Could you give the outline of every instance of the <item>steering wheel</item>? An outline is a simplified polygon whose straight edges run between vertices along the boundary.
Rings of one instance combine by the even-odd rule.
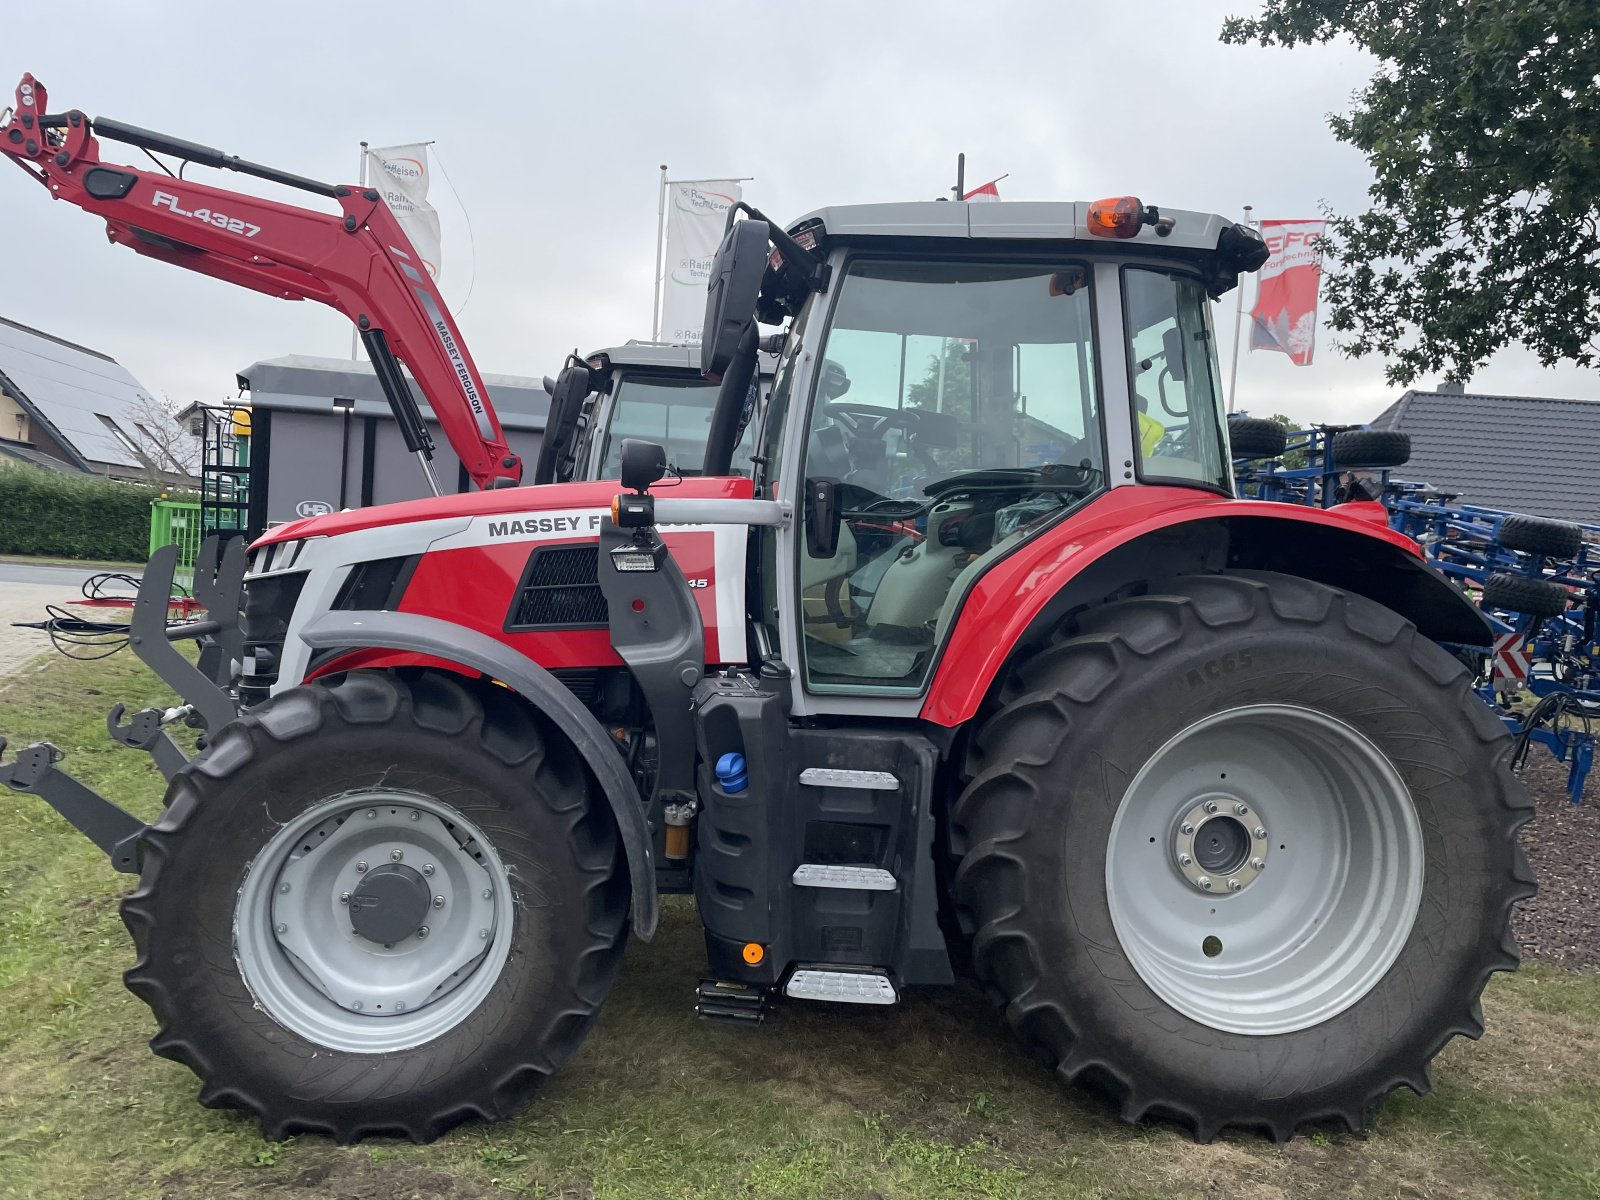
[[[850,442],[873,440],[881,441],[885,432],[890,428],[899,427],[913,438],[921,423],[921,411],[916,409],[904,409],[847,401],[829,401],[821,406],[822,412],[835,420]],[[911,451],[919,465],[929,477],[938,475],[941,469],[924,448],[912,445]]]

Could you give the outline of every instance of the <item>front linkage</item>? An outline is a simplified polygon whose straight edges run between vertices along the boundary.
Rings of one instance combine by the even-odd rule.
[[[245,561],[244,539],[211,535],[203,542],[196,563],[194,592],[207,613],[205,619],[176,624],[167,621],[179,547],[161,547],[151,556],[140,584],[129,627],[129,643],[137,657],[184,699],[184,705],[170,709],[144,708],[124,723],[125,704],[114,704],[107,716],[108,732],[117,743],[149,753],[165,779],[171,780],[190,760],[166,728],[180,719],[213,735],[237,716],[237,704],[231,690],[242,660],[241,600]],[[0,782],[17,791],[38,795],[109,856],[117,872],[138,873],[137,844],[147,825],[58,767],[66,752],[48,742],[37,742],[21,750],[13,763],[0,764]],[[198,666],[177,648],[178,642],[193,640],[199,644]],[[0,756],[8,743],[0,736]]]

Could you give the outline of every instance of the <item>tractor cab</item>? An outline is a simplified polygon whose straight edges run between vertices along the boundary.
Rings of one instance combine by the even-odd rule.
[[[900,715],[916,716],[963,599],[988,572],[1029,540],[1114,490],[1151,484],[1231,497],[1232,483],[1210,302],[1267,253],[1255,231],[1214,216],[1155,208],[1126,198],[1095,204],[972,205],[938,202],[829,208],[779,231],[756,216],[731,227],[717,258],[706,327],[705,370],[724,383],[718,406],[735,407],[752,363],[757,318],[784,326],[772,398],[750,449],[731,445],[732,415],[713,421],[707,473],[752,471],[757,496],[795,506],[796,520],[756,536],[760,595],[752,597],[758,657],[778,653],[799,672],[794,703],[801,712],[845,711],[863,694],[879,695]]]
[[[549,478],[536,477],[536,483],[618,478],[622,440],[631,436],[663,445],[669,466],[679,475],[701,475],[705,445],[718,388],[701,374],[698,346],[632,341],[593,352],[580,361],[573,359],[547,387],[553,398],[545,438],[552,448]],[[757,375],[746,397],[745,431],[735,455],[735,473],[748,474],[748,458],[761,411],[771,386],[776,355],[763,353]]]

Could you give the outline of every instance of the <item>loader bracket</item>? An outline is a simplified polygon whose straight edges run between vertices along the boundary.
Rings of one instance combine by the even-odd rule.
[[[160,709],[148,708],[136,712],[127,724],[122,724],[121,719],[126,709],[120,702],[109,711],[107,718],[107,730],[112,739],[125,746],[149,753],[164,777],[170,781],[189,760],[182,750],[163,728],[163,714]]]
[[[20,751],[12,764],[0,764],[0,782],[15,790],[38,795],[110,857],[113,867],[120,872],[138,873],[137,842],[146,827],[144,823],[57,767],[65,753],[50,743],[42,742],[33,744]],[[5,752],[6,740],[0,736],[0,756]]]

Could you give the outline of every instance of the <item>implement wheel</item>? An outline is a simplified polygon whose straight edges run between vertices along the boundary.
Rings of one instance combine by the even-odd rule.
[[[141,884],[122,907],[139,956],[125,982],[153,1011],[160,1027],[151,1048],[190,1067],[202,1079],[201,1103],[250,1110],[271,1138],[312,1130],[344,1142],[375,1134],[427,1141],[469,1116],[502,1118],[569,1057],[591,1025],[615,977],[626,938],[628,891],[615,824],[575,757],[523,702],[502,688],[468,686],[440,673],[357,672],[282,693],[222,730],[208,750],[171,782],[165,814],[144,838]]]
[[[1303,1123],[1332,1120],[1359,1131],[1370,1109],[1398,1086],[1428,1091],[1427,1063],[1454,1034],[1480,1035],[1479,996],[1491,972],[1517,966],[1510,907],[1534,889],[1516,835],[1532,807],[1508,766],[1511,742],[1459,663],[1391,611],[1351,594],[1287,576],[1243,574],[1174,579],[1144,595],[1088,611],[1015,671],[975,737],[975,773],[955,809],[958,900],[974,927],[973,964],[1004,1001],[1010,1024],[1068,1080],[1110,1095],[1128,1121],[1154,1115],[1179,1121],[1203,1141],[1233,1125],[1285,1140]]]

